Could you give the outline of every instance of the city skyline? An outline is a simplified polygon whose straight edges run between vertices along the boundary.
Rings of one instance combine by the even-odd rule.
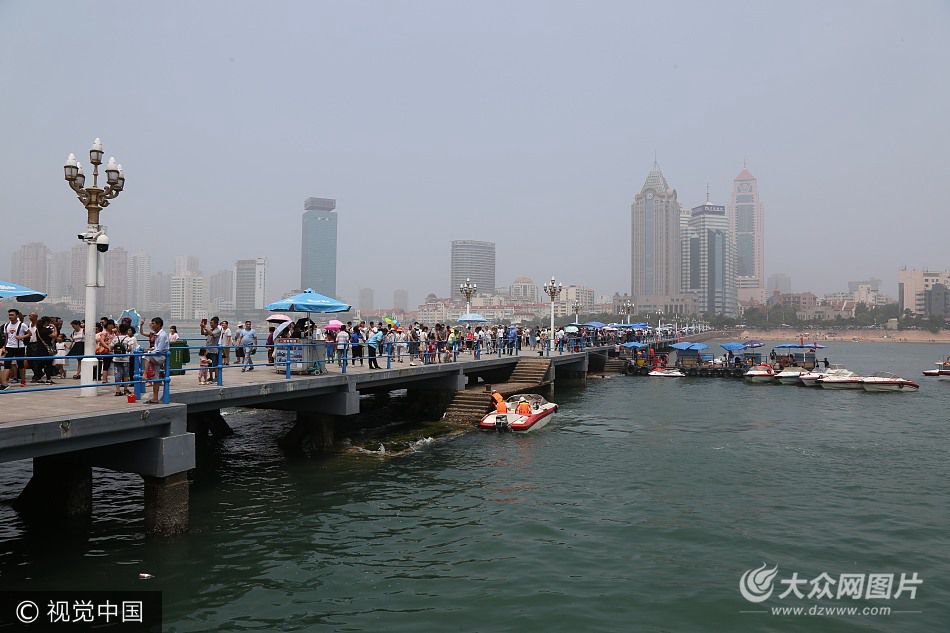
[[[941,34],[950,24],[950,7],[938,2],[876,4],[870,9],[852,2],[751,8],[737,3],[641,6],[604,2],[579,16],[571,4],[554,1],[503,12],[497,6],[451,7],[421,2],[386,13],[348,5],[289,3],[285,12],[252,6],[238,18],[202,5],[138,6],[136,19],[50,12],[35,3],[3,3],[0,16],[6,59],[29,58],[32,65],[3,64],[7,83],[24,87],[0,104],[0,114],[12,122],[0,169],[31,194],[0,191],[0,211],[23,219],[24,242],[42,238],[54,252],[72,249],[84,211],[61,181],[60,165],[70,151],[81,153],[96,135],[122,160],[130,181],[124,196],[102,213],[114,245],[133,253],[148,250],[154,270],[169,272],[178,253],[198,254],[206,272],[228,268],[235,259],[266,255],[270,264],[272,297],[299,287],[299,203],[314,191],[332,195],[340,202],[338,294],[354,295],[370,276],[380,298],[404,287],[415,304],[429,292],[441,294],[449,262],[440,245],[459,237],[496,241],[498,284],[524,274],[536,279],[574,275],[604,294],[629,288],[627,207],[655,153],[686,208],[702,203],[708,182],[713,200],[729,201],[732,183],[744,159],[767,196],[766,271],[785,271],[801,286],[828,293],[853,278],[879,277],[894,295],[899,266],[946,268],[942,242],[950,220],[933,210],[949,196],[950,134],[941,114],[950,108],[950,88],[938,82],[950,47]],[[83,31],[106,28],[119,51],[109,83],[79,82],[73,69],[60,63],[84,45]],[[586,218],[595,228],[570,234],[571,248],[558,248],[540,236],[543,227],[562,234]],[[336,24],[318,39],[304,36],[303,24]],[[660,25],[630,39],[625,25],[645,22]],[[158,53],[171,37],[185,65]],[[254,179],[233,166],[255,153]],[[190,11],[189,31],[170,18],[177,8]],[[652,86],[657,98],[646,99],[634,84]],[[378,90],[385,90],[393,107],[380,107]],[[686,46],[664,50],[673,35]],[[138,83],[140,77],[156,78],[147,90]],[[383,232],[390,248],[374,248]],[[578,47],[563,47],[567,33]],[[169,205],[169,186],[180,192]],[[267,77],[265,89],[250,78]]]

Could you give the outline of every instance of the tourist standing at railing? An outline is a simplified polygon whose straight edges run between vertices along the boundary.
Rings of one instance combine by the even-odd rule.
[[[58,334],[56,342],[56,350],[54,362],[54,371],[59,379],[66,379],[65,358],[69,348],[70,347],[64,334]]]
[[[150,340],[154,341],[149,348],[147,357],[148,367],[146,375],[152,382],[152,399],[143,401],[146,404],[157,404],[159,400],[159,389],[162,383],[161,381],[164,377],[166,355],[170,348],[169,334],[163,328],[163,320],[159,317],[154,317],[150,322],[151,335]]]
[[[244,332],[244,323],[239,323],[233,339],[235,350],[236,364],[243,367],[244,363],[244,350],[241,342]]]
[[[209,378],[212,382],[216,380],[217,370],[216,368],[219,363],[218,345],[220,345],[221,329],[218,316],[211,317],[210,324],[207,319],[202,319],[200,323],[200,331],[206,338],[207,357],[210,363]]]
[[[381,331],[377,331],[369,336],[367,340],[367,344],[369,367],[371,369],[380,369],[377,360],[377,356],[378,348],[383,337],[383,333]]]
[[[252,324],[250,320],[245,321],[243,330],[240,334],[238,342],[242,349],[244,358],[244,362],[242,368],[242,373],[246,371],[253,371],[254,367],[252,355],[256,352],[256,347],[258,342],[256,330],[252,326]]]
[[[47,357],[40,359],[34,359],[33,363],[35,383],[55,384],[53,380],[53,357],[55,353],[55,336],[57,332],[54,324],[50,317],[45,316],[34,325],[34,342],[33,349],[36,356]]]
[[[96,323],[95,348],[95,354],[97,357],[97,366],[94,375],[94,379],[103,383],[107,382],[112,363],[111,357],[102,357],[111,353],[113,339],[108,330],[108,324],[104,328],[101,323]]]
[[[171,324],[169,334],[169,342],[172,343],[180,341],[180,336],[177,330],[177,326]],[[151,340],[150,343],[151,346]]]
[[[360,327],[361,324],[357,324],[353,329],[350,335],[351,363],[353,366],[358,361],[362,367],[364,363],[363,358],[363,350],[365,341],[365,337]]]
[[[79,357],[84,356],[84,329],[80,320],[73,320],[71,322],[72,332],[68,335],[71,342],[67,355],[68,357]],[[80,370],[81,360],[78,358],[76,360],[76,370],[72,377],[74,379],[80,379]]]
[[[336,334],[335,341],[338,366],[342,367],[345,358],[349,355],[348,350],[350,339],[350,334],[347,329],[347,325],[343,325]]]
[[[221,353],[221,361],[224,366],[228,366],[230,359],[230,348],[233,343],[233,334],[229,326],[229,322],[225,320],[221,322],[221,330],[220,345],[222,346]]]
[[[8,388],[8,380],[12,372],[13,382],[17,382],[18,373],[22,384],[25,387],[25,369],[23,360],[15,360],[26,356],[26,339],[29,335],[28,328],[21,319],[19,311],[11,308],[8,312],[8,321],[4,327],[4,355],[3,368],[0,372],[0,391]]]
[[[131,382],[130,357],[125,354],[133,352],[138,346],[136,339],[130,333],[130,325],[123,322],[118,327],[118,334],[112,347],[113,358],[115,389],[115,396],[127,395],[131,393],[128,384],[121,384]]]

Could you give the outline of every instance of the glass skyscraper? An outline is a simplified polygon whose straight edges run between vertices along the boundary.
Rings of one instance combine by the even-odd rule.
[[[302,226],[301,277],[300,290],[309,288],[320,294],[335,298],[337,291],[337,227],[336,200],[312,197],[305,199]]]
[[[764,211],[757,187],[757,179],[744,167],[741,172],[735,179],[729,209],[729,220],[736,244],[736,269],[738,297],[741,302],[761,303],[765,301],[764,246]]]
[[[496,248],[494,242],[466,240],[455,240],[451,244],[450,297],[457,299],[464,299],[459,289],[459,285],[467,279],[477,284],[477,292],[483,294],[490,294],[495,292],[496,278]]]

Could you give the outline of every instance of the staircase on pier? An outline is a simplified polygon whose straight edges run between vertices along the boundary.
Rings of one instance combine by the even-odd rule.
[[[551,360],[544,358],[520,357],[507,382],[491,386],[507,398],[516,393],[531,391],[550,383],[549,374],[551,370]],[[485,391],[485,385],[482,384],[463,391],[456,392],[444,415],[445,420],[466,423],[476,423],[487,413],[492,410],[493,405],[490,391]]]

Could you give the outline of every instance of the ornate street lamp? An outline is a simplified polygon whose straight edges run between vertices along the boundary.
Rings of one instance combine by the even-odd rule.
[[[575,299],[572,304],[572,310],[575,315],[574,323],[579,323],[579,312],[581,305],[578,299]]]
[[[626,302],[625,302],[618,305],[617,308],[618,316],[621,316],[621,323],[627,323],[626,315],[627,313],[627,309]]]
[[[87,229],[85,233],[78,236],[88,247],[86,275],[84,350],[85,355],[95,354],[96,292],[100,266],[98,253],[105,253],[109,247],[109,240],[100,221],[100,212],[124,190],[125,176],[121,165],[117,164],[114,157],[110,157],[105,169],[106,183],[100,187],[98,182],[99,170],[104,153],[100,139],[96,137],[89,151],[90,162],[93,166],[93,183],[87,188],[81,164],[71,152],[64,166],[65,179],[87,211]],[[82,384],[93,385],[93,371],[97,364],[96,358],[82,358],[80,374]],[[96,396],[97,392],[95,386],[80,389],[81,396]]]
[[[467,277],[465,281],[458,286],[460,291],[466,299],[466,314],[471,314],[471,298],[476,294],[477,288],[477,284],[472,282]]]
[[[631,318],[634,312],[633,313],[634,308],[634,304],[628,299],[624,301],[625,313],[627,317],[626,323],[628,324],[631,322]]]
[[[550,323],[549,346],[549,353],[552,348],[555,330],[554,329],[554,304],[556,299],[561,293],[563,288],[563,284],[557,283],[553,275],[551,276],[550,282],[546,283],[543,287],[544,292],[549,296],[551,301],[550,306]]]

